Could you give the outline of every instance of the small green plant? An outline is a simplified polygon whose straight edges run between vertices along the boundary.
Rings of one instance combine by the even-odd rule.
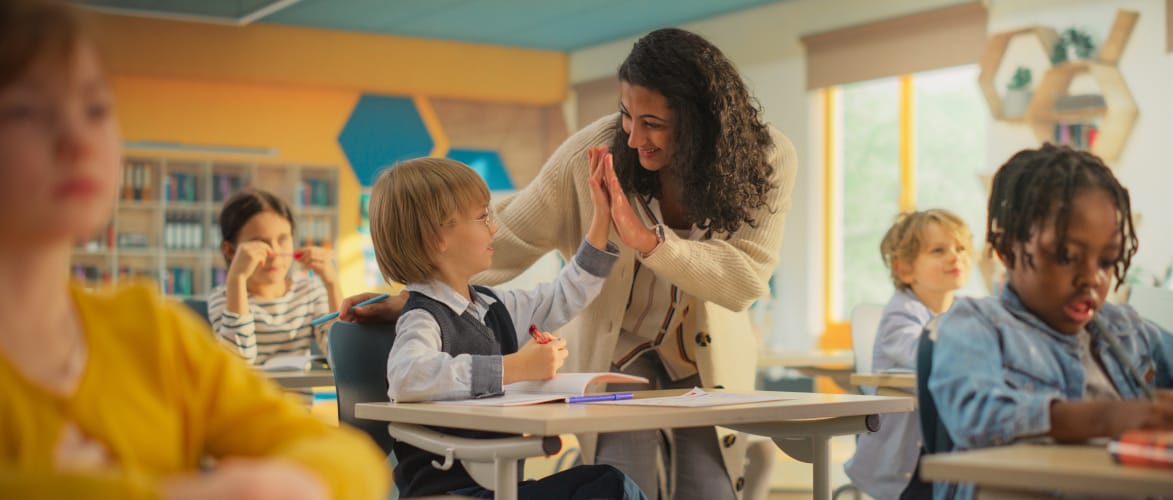
[[[1032,74],[1030,69],[1024,66],[1019,66],[1015,71],[1010,81],[1007,85],[1007,90],[1024,90],[1028,89],[1032,81]]]
[[[1091,35],[1085,30],[1073,27],[1064,31],[1061,38],[1065,41],[1066,45],[1074,50],[1077,57],[1084,59],[1090,59],[1095,49],[1095,45]]]
[[[1059,38],[1052,48],[1050,56],[1050,62],[1054,65],[1058,65],[1066,62],[1068,58],[1067,51],[1067,46],[1066,42],[1063,38]]]

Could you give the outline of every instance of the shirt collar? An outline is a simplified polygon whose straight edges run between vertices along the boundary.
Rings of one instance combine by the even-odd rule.
[[[458,315],[461,315],[475,305],[486,310],[491,305],[496,302],[490,295],[477,293],[473,287],[469,286],[469,294],[477,303],[472,303],[447,284],[437,280],[427,282],[407,284],[406,289],[410,292],[420,293],[445,305]]]

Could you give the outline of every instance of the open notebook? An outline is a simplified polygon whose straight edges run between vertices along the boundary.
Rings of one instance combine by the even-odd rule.
[[[479,406],[513,406],[530,405],[558,401],[564,401],[573,396],[582,396],[591,384],[602,383],[649,383],[647,378],[619,373],[597,372],[586,372],[584,373],[560,373],[550,380],[540,381],[526,381],[505,385],[503,395],[474,399],[439,401],[434,403]]]
[[[315,369],[329,369],[328,362],[324,355],[290,355],[274,356],[258,367],[262,370],[269,371],[299,371]]]

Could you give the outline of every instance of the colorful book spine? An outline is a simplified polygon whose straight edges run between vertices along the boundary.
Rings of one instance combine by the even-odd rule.
[[[1173,431],[1146,431],[1138,430],[1123,433],[1119,438],[1111,441],[1107,447],[1114,461],[1122,465],[1137,466],[1168,469],[1173,469]]]

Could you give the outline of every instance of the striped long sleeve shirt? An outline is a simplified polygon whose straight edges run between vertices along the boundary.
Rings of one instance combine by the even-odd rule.
[[[309,325],[312,319],[329,312],[328,296],[325,287],[317,279],[295,279],[285,295],[279,298],[267,299],[249,296],[249,312],[239,315],[226,311],[226,286],[220,286],[213,290],[208,299],[209,315],[214,330],[221,341],[235,351],[248,362],[259,365],[276,356],[287,355],[305,355],[310,353],[311,343],[317,342],[324,353],[325,335],[331,323],[315,326]]]

